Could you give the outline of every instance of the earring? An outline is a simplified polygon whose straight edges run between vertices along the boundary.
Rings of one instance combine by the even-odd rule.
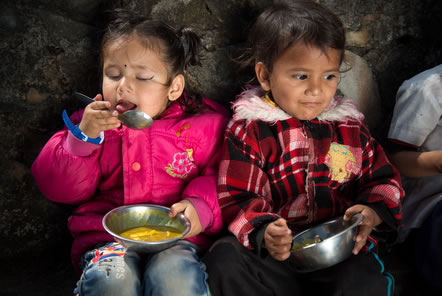
[[[272,96],[271,91],[267,91],[262,98],[266,103],[273,107],[276,107],[276,103],[274,101]]]

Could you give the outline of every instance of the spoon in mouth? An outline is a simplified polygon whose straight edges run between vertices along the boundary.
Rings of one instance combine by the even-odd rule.
[[[129,110],[123,113],[118,114],[118,119],[125,125],[129,128],[136,129],[142,129],[150,127],[153,123],[153,119],[150,116],[143,112],[138,110]],[[96,101],[91,98],[81,93],[75,92],[74,95],[84,103],[89,104]]]

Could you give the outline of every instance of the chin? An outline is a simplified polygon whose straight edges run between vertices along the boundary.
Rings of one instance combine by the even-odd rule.
[[[291,115],[295,118],[301,121],[306,121],[311,120],[317,117],[317,115],[313,116],[299,116]]]

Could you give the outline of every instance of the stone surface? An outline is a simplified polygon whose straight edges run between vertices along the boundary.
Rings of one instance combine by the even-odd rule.
[[[342,73],[338,88],[345,96],[354,100],[359,109],[365,116],[365,120],[371,131],[377,131],[381,124],[382,108],[378,88],[373,76],[373,74],[366,61],[356,54],[355,54],[350,51],[346,51],[345,56],[345,62],[341,68],[344,73]]]

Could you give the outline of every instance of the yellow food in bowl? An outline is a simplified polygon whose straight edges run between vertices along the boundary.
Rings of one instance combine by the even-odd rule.
[[[316,243],[316,242],[312,240],[310,241],[304,241],[303,243],[299,244],[293,245],[292,250],[295,250],[303,248],[307,246],[312,245]]]
[[[295,250],[303,248],[308,246],[311,245],[318,243],[322,241],[322,237],[321,239],[317,234],[312,240],[304,240],[301,244],[297,244],[293,245],[292,250]]]
[[[168,226],[157,225],[152,225],[150,226],[145,226],[132,228],[125,231],[119,234],[122,237],[133,240],[142,241],[148,241],[152,242],[161,241],[172,239],[181,236],[181,231],[176,228]]]

